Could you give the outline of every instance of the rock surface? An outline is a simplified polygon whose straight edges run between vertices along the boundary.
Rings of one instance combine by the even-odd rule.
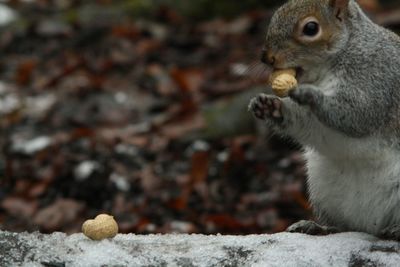
[[[53,267],[66,266],[336,266],[399,266],[400,260],[400,243],[392,241],[382,241],[369,235],[360,233],[342,233],[328,236],[318,237],[299,234],[282,233],[271,235],[227,236],[183,235],[125,235],[119,234],[115,238],[98,242],[90,240],[81,234],[75,234],[68,236],[62,233],[47,235],[36,233],[13,233],[0,231],[0,266],[49,266]]]

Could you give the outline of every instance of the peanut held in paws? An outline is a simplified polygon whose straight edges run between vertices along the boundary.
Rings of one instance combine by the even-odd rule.
[[[288,70],[284,70],[274,71],[271,75],[271,76],[270,80],[274,94],[280,97],[284,97],[288,95],[289,91],[292,90],[297,87],[296,72],[294,69],[286,69]]]
[[[93,240],[100,240],[114,237],[118,232],[118,225],[117,223],[112,216],[105,214],[100,214],[93,220],[86,220],[82,226],[82,230],[83,234]]]

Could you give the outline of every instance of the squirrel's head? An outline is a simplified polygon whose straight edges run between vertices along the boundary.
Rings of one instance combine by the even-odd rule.
[[[349,8],[351,0],[291,0],[279,9],[278,9],[272,18],[268,29],[265,48],[263,51],[262,61],[277,69],[296,68],[300,70],[307,70],[314,69],[324,62],[338,51],[345,47],[348,37],[348,32],[346,27],[346,23],[350,16]]]

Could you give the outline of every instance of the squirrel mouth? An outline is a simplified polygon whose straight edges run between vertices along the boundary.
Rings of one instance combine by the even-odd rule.
[[[291,69],[295,70],[296,74],[296,79],[300,79],[303,75],[304,73],[304,69],[301,67],[294,67],[290,68],[287,67],[283,68],[274,68],[273,71],[278,71],[287,69]]]
[[[297,67],[295,68],[296,72],[296,79],[299,80],[300,80],[304,73],[304,69],[300,67]]]

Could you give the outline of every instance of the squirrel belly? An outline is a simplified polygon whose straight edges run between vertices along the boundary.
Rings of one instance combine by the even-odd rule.
[[[379,235],[383,229],[400,222],[400,178],[400,156],[398,151],[390,149],[381,149],[374,154],[354,155],[349,155],[349,157],[331,158],[321,154],[316,150],[310,148],[306,148],[305,156],[307,160],[308,176],[308,187],[310,198],[315,214],[321,223],[334,226],[344,231],[359,231]],[[365,145],[372,145],[372,141],[364,139]]]

